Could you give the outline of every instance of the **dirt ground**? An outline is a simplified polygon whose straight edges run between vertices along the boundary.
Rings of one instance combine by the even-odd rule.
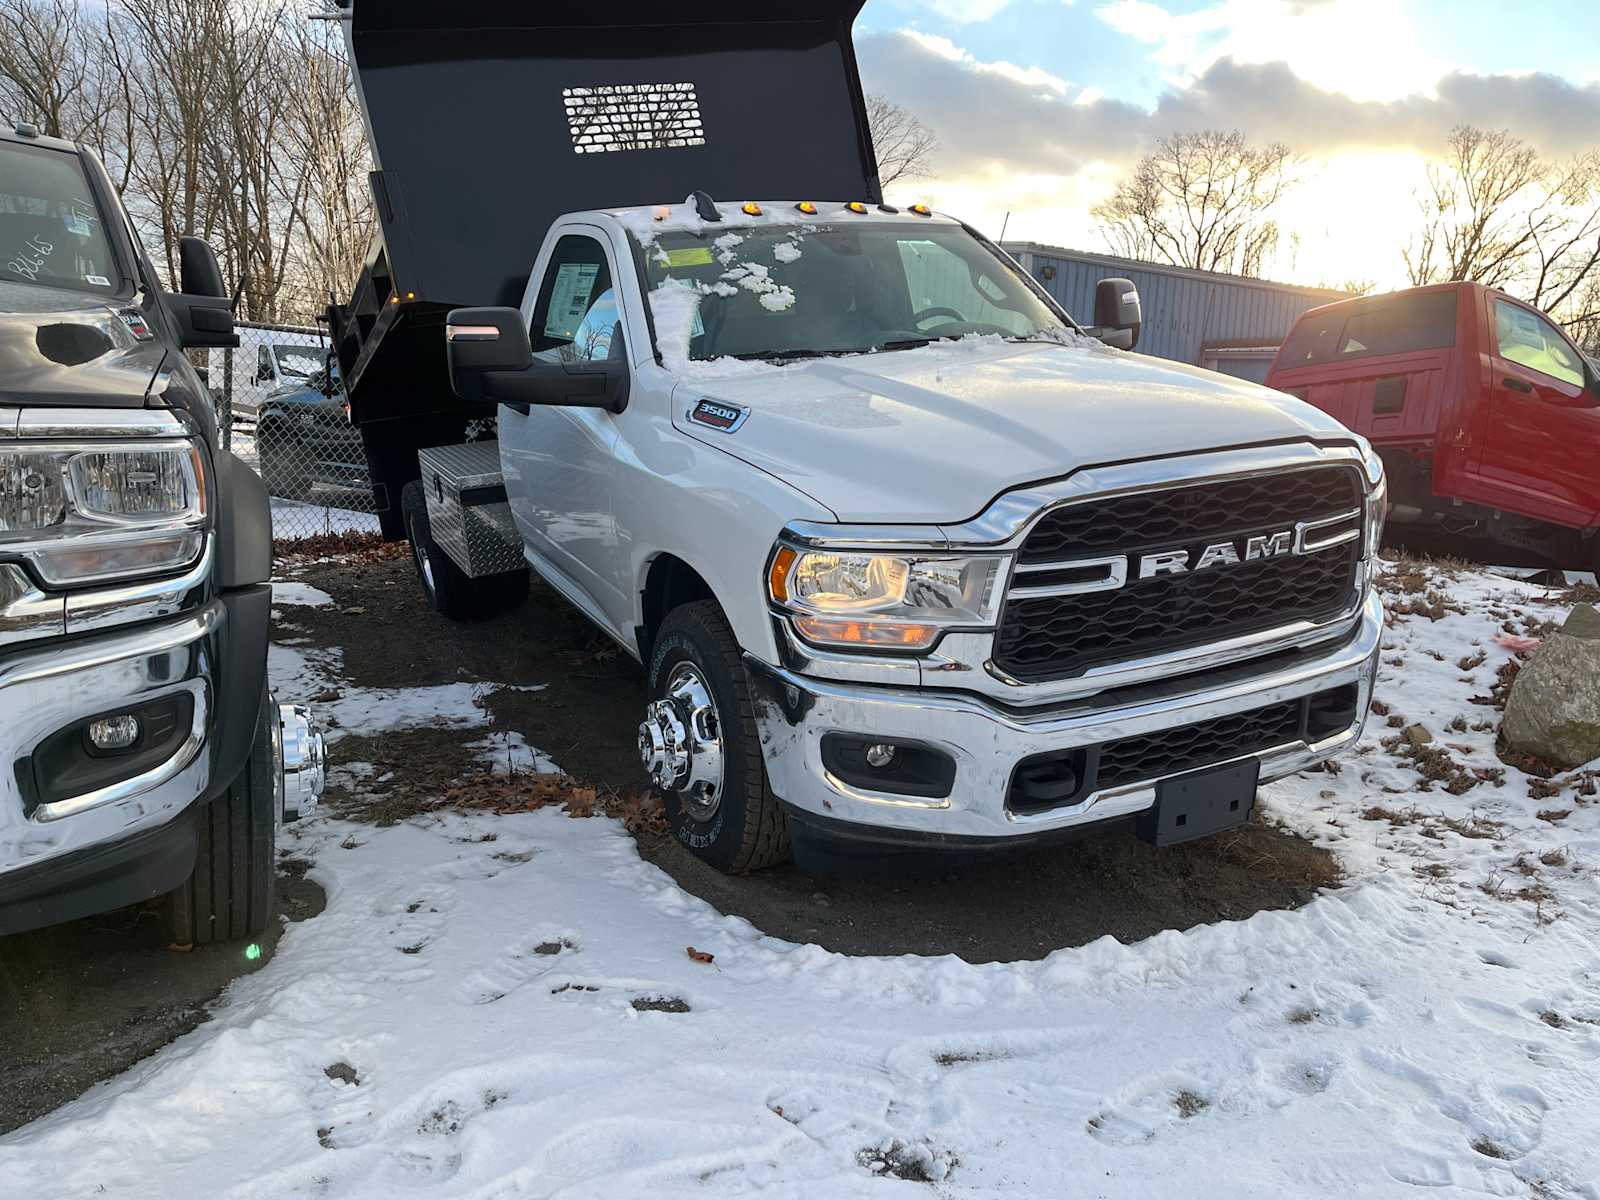
[[[1260,819],[1238,832],[1159,852],[1126,833],[979,863],[942,861],[936,869],[888,878],[812,877],[789,865],[734,879],[707,868],[664,833],[637,833],[640,854],[721,911],[745,917],[767,934],[851,954],[953,954],[972,962],[1037,958],[1108,935],[1129,943],[1161,932],[1301,905],[1339,877],[1332,855]],[[455,625],[426,608],[407,556],[381,556],[287,568],[287,574],[329,592],[335,605],[286,609],[294,639],[342,649],[345,679],[366,688],[483,681],[493,728],[519,731],[576,779],[607,794],[643,795],[635,738],[645,696],[643,670],[538,583],[523,608],[485,622]],[[239,947],[215,947],[182,954],[163,949],[153,911],[133,909],[0,941],[0,1013],[19,1018],[0,1040],[0,1133],[20,1126],[113,1076],[200,1023],[230,980],[269,962],[277,934],[262,939],[262,957],[250,962]],[[334,741],[331,763],[366,762],[393,771],[389,781],[358,797],[331,786],[324,802],[342,816],[388,823],[437,803],[440,793],[480,768],[465,743],[483,739],[483,730],[427,729]],[[291,921],[314,916],[322,907],[321,892],[289,865],[280,880],[280,906]],[[539,691],[492,690],[494,684],[544,684]]]
[[[742,916],[770,935],[854,954],[954,954],[973,962],[1035,958],[1109,934],[1130,942],[1159,932],[1301,905],[1338,877],[1332,855],[1263,821],[1221,837],[1159,852],[1126,833],[993,861],[953,863],[902,878],[812,878],[790,865],[733,879],[707,868],[667,835],[639,834],[640,854],[721,911]],[[407,557],[360,565],[315,564],[296,574],[336,598],[335,606],[295,609],[297,634],[343,649],[345,678],[367,687],[419,686],[469,680],[505,684],[545,684],[543,691],[493,691],[486,697],[495,728],[517,730],[583,783],[620,792],[638,792],[645,781],[636,753],[636,730],[645,699],[644,671],[538,582],[523,608],[484,622],[454,625],[426,609]],[[361,808],[376,819],[399,818],[472,768],[462,744],[483,734],[430,731],[335,742],[332,761],[364,761],[395,770],[387,791]]]

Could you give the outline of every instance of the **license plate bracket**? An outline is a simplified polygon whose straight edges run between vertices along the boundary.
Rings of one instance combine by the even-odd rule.
[[[1141,839],[1160,847],[1172,845],[1223,831],[1249,822],[1252,814],[1259,781],[1260,761],[1251,757],[1237,762],[1190,772],[1157,783],[1155,804],[1139,816],[1138,833]]]

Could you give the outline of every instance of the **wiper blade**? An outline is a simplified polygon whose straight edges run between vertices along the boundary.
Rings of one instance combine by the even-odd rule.
[[[885,351],[894,351],[920,348],[937,342],[961,340],[970,335],[964,334],[943,334],[912,338],[892,340],[884,343],[878,348]]]
[[[866,348],[844,348],[842,349],[790,349],[744,353],[730,356],[740,360],[784,361],[788,360],[845,356],[866,353]]]

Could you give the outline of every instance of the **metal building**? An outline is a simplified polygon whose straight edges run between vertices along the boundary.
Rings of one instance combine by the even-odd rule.
[[[1219,371],[1258,382],[1264,381],[1276,350],[1301,312],[1349,296],[1348,292],[1304,287],[1028,243],[1005,243],[1004,248],[1081,323],[1092,323],[1095,285],[1105,277],[1126,277],[1138,287],[1144,319],[1137,351]]]

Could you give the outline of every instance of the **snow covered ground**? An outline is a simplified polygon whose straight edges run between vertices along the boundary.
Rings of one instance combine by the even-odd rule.
[[[1306,907],[1121,945],[1109,938],[1035,962],[973,966],[953,957],[852,958],[774,939],[682,892],[608,819],[573,820],[551,809],[508,816],[449,812],[383,829],[321,817],[294,828],[285,841],[329,893],[325,913],[288,929],[267,969],[237,980],[209,1024],[58,1112],[0,1140],[0,1196],[30,1197],[551,1197],[872,1196],[1227,1197],[1600,1196],[1600,809],[1584,776],[1539,783],[1495,758],[1489,693],[1510,654],[1492,638],[1563,614],[1545,590],[1476,572],[1448,579],[1415,572],[1389,577],[1395,607],[1375,716],[1357,758],[1264,789],[1267,812],[1337,851],[1349,881]],[[474,721],[471,697],[435,694],[342,712],[355,725]],[[338,655],[287,645],[274,653],[274,672],[337,685]]]
[[[293,501],[272,497],[271,504],[275,540],[290,540],[326,534],[377,532],[380,527],[377,514],[307,502]]]

